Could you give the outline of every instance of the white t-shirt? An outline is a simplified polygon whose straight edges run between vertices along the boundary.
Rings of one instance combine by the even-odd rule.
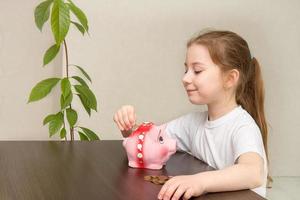
[[[196,112],[188,114],[167,123],[166,131],[169,136],[177,140],[177,150],[187,152],[210,165],[216,169],[222,169],[234,165],[238,157],[242,154],[248,152],[257,152],[264,160],[265,171],[264,184],[260,187],[253,189],[252,190],[265,198],[266,193],[267,171],[267,166],[266,157],[260,130],[254,120],[249,113],[240,106],[238,106],[230,112],[214,121],[209,121],[207,111],[203,112]]]

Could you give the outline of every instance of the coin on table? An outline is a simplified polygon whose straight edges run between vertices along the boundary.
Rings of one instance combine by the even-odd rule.
[[[168,176],[160,175],[162,176],[158,176],[160,180],[165,180],[163,181],[168,180],[171,178]]]
[[[170,179],[168,176],[158,176],[158,181],[160,184],[164,184],[166,182]]]
[[[146,175],[148,176],[144,176],[144,180],[149,181],[151,181],[152,180],[152,176],[150,175]]]
[[[160,185],[161,184],[159,180],[160,179],[154,178],[156,179],[152,179],[151,182],[157,185]]]
[[[144,180],[151,182],[157,185],[162,185],[166,182],[172,177],[169,176],[160,175],[162,176],[148,175],[146,175],[148,176],[144,176]]]

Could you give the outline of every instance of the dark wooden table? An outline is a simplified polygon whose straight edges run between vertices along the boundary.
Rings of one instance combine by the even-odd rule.
[[[177,153],[171,157],[166,166],[161,170],[154,170],[134,169],[128,167],[126,154],[122,146],[120,141],[75,142],[26,141],[2,141],[0,144],[0,199],[3,200],[65,200],[75,200],[79,199],[90,200],[96,199],[111,200],[125,199],[136,200],[152,200],[156,198],[161,186],[150,183],[143,180],[144,175],[173,175],[192,174],[213,169],[204,163],[185,153]],[[255,193],[249,190],[207,194],[195,199],[210,200],[218,199],[227,200],[243,199],[252,200],[259,200],[264,199]]]

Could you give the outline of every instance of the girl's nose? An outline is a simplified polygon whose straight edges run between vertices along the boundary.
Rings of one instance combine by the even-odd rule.
[[[184,85],[189,84],[192,82],[192,76],[190,72],[188,70],[184,75],[182,79],[183,84],[186,84]]]

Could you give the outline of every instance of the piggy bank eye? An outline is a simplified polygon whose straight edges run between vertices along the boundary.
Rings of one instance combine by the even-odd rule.
[[[162,136],[159,136],[159,141],[162,145],[164,142],[164,140]]]

